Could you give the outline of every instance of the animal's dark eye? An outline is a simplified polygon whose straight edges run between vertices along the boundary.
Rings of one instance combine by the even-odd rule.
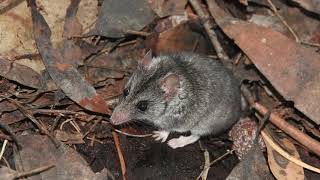
[[[146,111],[148,107],[148,102],[146,101],[141,101],[137,104],[137,108],[141,111]]]
[[[129,89],[127,88],[123,90],[123,93],[124,97],[128,96],[129,94]]]

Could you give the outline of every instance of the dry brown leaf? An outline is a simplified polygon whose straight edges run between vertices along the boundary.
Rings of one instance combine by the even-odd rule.
[[[0,173],[1,175],[0,180],[13,179],[14,179],[15,176],[17,172],[9,168],[9,167],[4,166],[0,168]]]
[[[35,42],[34,42],[31,29],[32,29],[32,24],[30,16],[30,12],[27,6],[26,0],[22,2],[22,3],[10,10],[0,16],[0,55],[5,58],[10,59],[19,55],[26,54],[30,54],[37,53]]]
[[[39,54],[33,37],[31,16],[29,8],[27,6],[27,1],[23,1],[15,7],[0,15],[0,56],[10,60],[14,60],[18,57],[25,55]],[[52,33],[51,39],[53,43],[54,47],[60,47],[62,44],[63,36],[62,38],[64,21],[67,8],[71,0],[65,1],[45,0],[47,1],[37,1],[38,7],[40,7],[42,15],[43,15],[48,23]],[[79,9],[77,16],[83,28],[83,33],[88,32],[95,22],[97,14],[97,1],[93,0],[80,1]],[[41,61],[32,62],[27,58],[23,58],[16,62],[29,67],[38,72],[45,69]],[[0,6],[7,6],[7,2],[0,2]]]
[[[183,15],[184,13],[185,7],[187,3],[187,1],[185,0],[149,0],[148,2],[152,9],[156,12],[159,17],[163,17],[173,15]]]
[[[53,46],[51,42],[51,32],[49,27],[47,23],[42,15],[39,10],[35,0],[31,0],[29,4],[31,8],[33,24],[34,36],[37,46],[45,64],[46,65],[46,69],[57,86],[71,99],[76,102],[81,106],[86,109],[97,112],[102,113],[110,113],[110,110],[103,99],[100,95],[96,93],[95,89],[88,83],[72,65],[67,62],[65,62],[60,52],[56,50]]]
[[[34,88],[39,89],[39,88],[44,87],[43,84],[40,74],[39,74],[32,69],[26,66],[15,63],[5,59],[2,59],[0,56],[0,76],[4,77],[11,80],[18,82],[23,85]]]
[[[248,6],[248,0],[239,0],[240,3],[246,6]]]
[[[320,4],[319,0],[290,0],[297,3],[302,7],[309,11],[316,12],[314,13],[319,13],[320,9]]]
[[[56,138],[60,141],[64,142],[66,144],[83,144],[85,143],[83,139],[83,136],[80,134],[79,133],[75,134],[66,132],[67,131],[56,130],[55,133],[55,138]]]
[[[320,90],[320,75],[319,70],[320,64],[318,63],[319,55],[314,48],[309,47],[298,44],[293,40],[288,38],[282,34],[271,29],[258,26],[257,25],[236,19],[227,14],[212,0],[208,4],[209,10],[216,22],[228,37],[234,40],[241,50],[248,56],[258,69],[268,80],[279,93],[287,100],[295,102],[295,107],[305,114],[311,119],[318,124],[320,123],[320,111],[319,106],[320,98],[319,94]]]
[[[272,29],[260,27],[253,24],[238,21],[238,22],[231,23],[223,27],[225,33],[230,37],[234,39],[236,44],[241,48],[265,77],[269,80],[276,90],[287,99],[295,102],[295,107],[304,113],[315,122],[319,124],[320,120],[318,115],[320,114],[319,103],[320,77],[318,60],[320,56],[314,49],[296,44],[294,40],[288,38],[280,33],[272,30]]]
[[[274,150],[270,144],[266,141],[265,142],[265,143],[267,147],[268,161],[271,171],[273,174],[277,179],[288,180],[294,180],[292,179],[299,180],[304,180],[304,172],[303,168],[288,160],[282,156],[276,151]],[[284,147],[286,147],[287,151],[293,156],[299,159],[300,159],[298,152],[293,143],[292,143],[287,139],[281,139],[283,140],[279,140]]]
[[[21,144],[23,148],[19,151],[15,149],[13,154],[14,158],[15,167],[18,172],[26,172],[36,168],[48,165],[48,163],[52,163],[56,166],[42,173],[35,174],[32,176],[28,177],[28,179],[33,180],[44,179],[48,180],[65,179],[90,179],[94,180],[103,179],[109,179],[106,174],[101,175],[103,171],[97,174],[92,171],[88,164],[78,152],[66,145],[62,143],[57,148],[47,136],[34,135],[26,135],[22,136],[19,136],[18,139]]]
[[[204,30],[198,20],[189,20],[178,25],[174,27],[162,32],[157,36],[152,36],[148,37],[146,42],[147,46],[151,46],[152,51],[156,53],[175,53],[185,51],[190,51],[195,52],[201,54],[210,54],[212,50],[210,46],[210,42],[204,34]]]
[[[115,38],[123,37],[130,31],[140,31],[149,24],[156,18],[156,15],[149,5],[147,1],[141,0],[121,0],[117,1],[111,0],[106,0],[102,3],[98,18],[95,25],[95,31],[91,34],[97,35]]]

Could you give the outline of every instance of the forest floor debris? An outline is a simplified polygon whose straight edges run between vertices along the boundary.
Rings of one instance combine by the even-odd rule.
[[[320,27],[320,3],[316,0],[258,0],[236,0],[232,1],[216,0],[169,0],[165,1],[139,0],[98,1],[94,0],[41,1],[37,0],[9,0],[0,2],[0,142],[1,146],[0,159],[0,178],[13,179],[21,178],[36,179],[40,177],[47,179],[178,179],[233,179],[264,178],[289,179],[293,176],[297,179],[320,179],[320,73],[319,69]],[[248,104],[248,110],[234,128],[218,137],[207,136],[201,139],[200,145],[196,143],[180,149],[173,150],[163,144],[154,141],[151,136],[154,128],[140,123],[117,127],[112,126],[109,122],[110,115],[123,91],[125,83],[136,68],[139,61],[151,49],[155,55],[187,51],[218,58],[239,78],[245,88],[244,94]]]

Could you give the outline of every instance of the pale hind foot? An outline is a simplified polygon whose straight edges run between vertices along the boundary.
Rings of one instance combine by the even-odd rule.
[[[180,147],[184,147],[185,146],[193,143],[197,141],[200,137],[200,136],[195,135],[192,135],[188,136],[181,136],[178,138],[174,138],[168,141],[168,145],[172,148],[175,149]]]

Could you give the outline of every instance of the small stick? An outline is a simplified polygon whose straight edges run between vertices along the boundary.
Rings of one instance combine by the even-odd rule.
[[[81,130],[81,129],[77,123],[75,123],[77,122],[72,119],[69,123],[71,124],[80,135],[82,135]]]
[[[320,143],[314,139],[302,132],[284,120],[277,114],[273,112],[270,115],[269,121],[273,123],[275,125],[280,129],[306,147],[319,156],[320,156]],[[253,107],[261,114],[263,115],[267,114],[268,110],[267,108],[260,104],[256,102]]]
[[[273,112],[271,112],[269,117],[269,121],[280,129],[294,139],[306,147],[319,156],[320,156],[320,143],[306,134],[302,132],[301,131],[290,124],[283,119],[277,114]],[[268,112],[270,112],[267,108],[255,101],[249,90],[246,87],[242,86],[241,91],[243,95],[249,103],[250,107],[256,109],[260,114],[265,116]]]
[[[207,178],[210,167],[210,156],[208,150],[207,152],[207,148],[204,153],[205,161],[204,168],[202,172],[203,172],[201,176],[201,178],[202,180],[206,180]]]
[[[137,40],[134,40],[130,41],[122,43],[119,44],[118,47],[121,47],[129,45],[136,43],[137,43]]]
[[[111,171],[109,169],[105,168],[106,171],[108,176],[111,177],[112,180],[115,180],[115,178]]]
[[[305,41],[301,41],[301,45],[302,44],[306,45],[320,48],[320,44],[316,43],[313,43]]]
[[[43,124],[36,119],[33,115],[31,111],[28,110],[17,101],[11,98],[7,97],[8,100],[12,103],[16,105],[21,112],[37,126],[42,133],[48,136],[50,140],[54,143],[56,147],[57,147],[61,146],[59,144],[49,131],[45,128]]]
[[[85,120],[86,122],[90,122],[97,117],[96,115],[92,115],[90,116]],[[99,118],[101,118],[100,116]]]
[[[116,40],[111,47],[103,49],[100,50],[97,54],[97,56],[102,54],[106,54],[110,53],[115,49],[117,48],[120,43],[124,40],[125,40],[125,38],[121,38],[117,40]]]
[[[9,163],[4,156],[3,158],[2,158],[4,162],[9,169],[12,169]]]
[[[117,129],[115,129],[113,130],[121,134],[132,137],[137,137],[142,138],[151,136],[154,134],[148,134],[140,135],[130,134]]]
[[[221,156],[211,162],[210,163],[210,167],[214,164],[222,159],[228,155],[233,153],[235,151],[233,150],[229,151],[231,150],[227,150],[227,152]]]
[[[61,123],[59,129],[62,130],[65,124],[73,120],[74,119],[71,118],[67,119]]]
[[[198,48],[199,42],[199,38],[197,38],[193,45],[192,52],[196,52],[194,51]]]
[[[271,7],[274,13],[286,27],[294,37],[297,43],[300,43],[301,42],[299,38],[292,28],[291,28],[281,15],[278,13],[277,9],[271,0],[267,0]]]
[[[97,142],[101,144],[106,144],[104,142],[99,140],[94,137],[96,136],[91,137],[93,138],[89,137],[86,137],[86,139],[88,139],[92,141]]]
[[[150,35],[150,33],[145,32],[141,31],[127,30],[126,33],[130,35],[136,35],[145,37]]]
[[[82,137],[83,135],[81,132],[81,130],[79,126],[77,126],[79,125],[74,122],[76,121],[73,121],[73,118],[69,118],[71,119],[68,119],[61,123],[60,128],[60,130],[62,130],[64,125],[67,123],[71,123],[70,124]]]
[[[91,140],[90,145],[89,146],[93,147],[94,146],[95,138],[95,133],[90,140]]]
[[[217,59],[219,57],[215,55],[208,55],[207,57],[214,59]]]
[[[49,127],[49,131],[52,132],[53,132],[58,125],[59,121],[63,115],[61,114],[59,114],[54,120],[53,125],[52,125],[50,129]]]
[[[226,157],[228,155],[233,153],[235,151],[233,150],[227,150],[227,152],[221,156],[214,160],[210,162],[207,168],[208,168],[208,172],[209,170],[210,169],[212,165]],[[197,178],[197,180],[200,179],[200,176],[201,178],[205,170],[204,168],[203,170]]]
[[[124,157],[122,152],[121,147],[119,140],[119,138],[118,134],[114,131],[112,131],[112,133],[114,140],[118,155],[121,167],[122,174],[123,180],[124,180],[128,179],[126,177],[126,167]]]
[[[85,138],[88,134],[92,132],[97,125],[102,121],[102,118],[99,118],[99,119],[94,122],[94,123],[89,129],[83,136],[82,138]]]
[[[22,177],[31,176],[37,174],[38,174],[47,170],[50,169],[56,165],[52,164],[50,165],[49,165],[41,167],[25,172],[17,173],[19,174],[15,175],[14,179],[18,179]]]
[[[74,114],[87,115],[83,112],[79,112],[68,110],[64,110],[48,109],[36,109],[32,110],[33,115],[34,114],[41,113],[45,113],[60,114],[70,114],[72,115]]]
[[[236,56],[234,62],[235,66],[236,64],[237,66],[240,61],[242,57],[242,53],[240,51]]]
[[[212,24],[209,19],[209,15],[205,13],[205,12],[200,5],[198,0],[189,0],[189,2],[201,19],[201,20],[208,35],[215,50],[217,54],[217,55],[220,59],[227,60],[229,59],[225,53],[220,43],[217,38],[217,36],[213,30],[210,28],[212,28]]]
[[[0,155],[0,162],[1,160],[3,155],[7,144],[8,142],[8,140],[4,140],[1,150]]]
[[[8,140],[13,140],[18,147],[19,150],[21,147],[16,136],[12,131],[10,127],[6,124],[2,122],[0,122],[0,128],[3,128],[8,134],[9,132],[10,137],[9,135],[10,139],[5,138]],[[0,136],[6,137],[6,135],[2,135]]]

